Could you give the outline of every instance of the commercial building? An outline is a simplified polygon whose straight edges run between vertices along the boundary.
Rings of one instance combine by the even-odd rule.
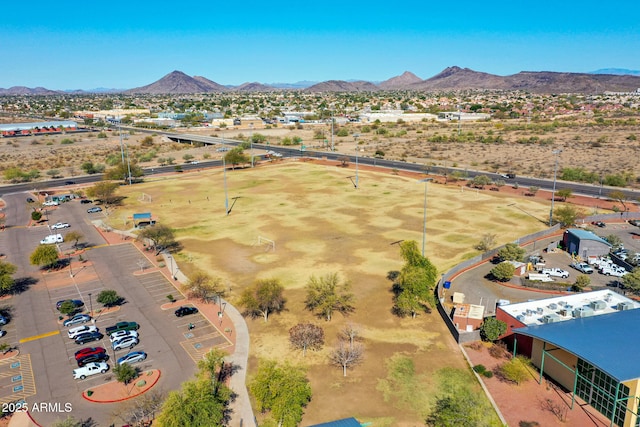
[[[25,136],[31,135],[46,134],[77,131],[78,127],[77,123],[73,121],[48,121],[44,122],[17,123],[9,124],[4,124],[0,125],[0,136],[4,137]]]
[[[563,236],[563,244],[568,253],[586,260],[591,256],[603,256],[608,254],[612,245],[592,232],[581,229],[567,229]]]
[[[628,427],[639,426],[638,405],[640,401],[640,366],[637,362],[637,356],[640,352],[640,341],[635,338],[635,326],[640,324],[640,304],[624,296],[608,290],[593,291],[496,307],[496,318],[507,323],[507,331],[502,337],[511,347],[513,351],[527,356],[540,372],[540,383],[544,375],[572,393],[572,408],[577,396],[611,420],[611,425]]]

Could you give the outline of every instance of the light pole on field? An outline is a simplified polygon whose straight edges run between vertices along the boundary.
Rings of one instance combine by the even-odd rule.
[[[555,154],[555,158],[554,177],[552,193],[551,206],[549,220],[549,226],[551,227],[553,224],[553,213],[555,197],[556,185],[557,176],[558,162],[558,156],[563,151],[559,149],[553,151],[553,154]]]
[[[88,293],[89,300],[90,306],[90,315],[93,319],[92,301],[92,293]]]
[[[422,251],[422,255],[424,258],[425,254],[426,230],[426,223],[427,215],[426,217],[427,207],[427,186],[428,182],[433,181],[433,178],[426,178],[418,181],[420,182],[424,182],[425,186],[424,187],[424,194],[423,217],[423,228]]]

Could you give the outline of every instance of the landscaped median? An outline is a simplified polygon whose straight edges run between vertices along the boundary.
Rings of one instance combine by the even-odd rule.
[[[146,392],[154,386],[159,380],[161,375],[161,371],[156,369],[142,372],[137,378],[126,385],[115,380],[84,391],[81,396],[86,400],[95,403],[112,403],[124,401],[138,396]]]

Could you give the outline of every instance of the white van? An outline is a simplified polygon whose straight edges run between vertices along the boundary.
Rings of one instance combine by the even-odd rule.
[[[64,240],[61,234],[53,234],[46,236],[42,241],[41,239],[40,244],[53,244],[62,243]]]

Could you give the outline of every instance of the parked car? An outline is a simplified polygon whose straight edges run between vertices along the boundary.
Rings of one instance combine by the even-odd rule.
[[[61,300],[56,303],[56,308],[59,310],[65,302],[69,301],[73,303],[76,308],[79,308],[84,306],[84,302],[82,300],[72,299],[69,299],[65,300]]]
[[[82,204],[89,204],[93,203],[93,201],[89,199],[81,199],[80,202]]]
[[[138,352],[131,352],[122,357],[121,357],[117,360],[117,364],[120,365],[127,363],[131,364],[143,361],[147,358],[147,354],[146,353],[141,351],[136,351]]]
[[[3,330],[0,329],[0,337],[2,337],[6,335],[7,333],[7,331]]]
[[[88,376],[94,375],[100,373],[105,373],[109,368],[108,364],[104,362],[96,363],[98,362],[92,362],[80,368],[74,369],[73,374],[74,379],[84,379]]]
[[[121,331],[117,331],[111,334],[110,336],[110,340],[112,343],[127,337],[131,337],[138,338],[138,332],[136,331],[122,330]]]
[[[109,357],[110,356],[105,353],[98,353],[90,355],[89,355],[79,359],[76,359],[77,365],[80,367],[86,366],[88,363],[104,362],[108,361]]]
[[[72,326],[89,322],[92,318],[91,316],[84,314],[77,314],[69,319],[68,319],[63,322],[63,326],[68,327]]]
[[[33,198],[29,197],[27,197],[26,200],[27,203],[33,203],[36,201]]]
[[[82,300],[72,299],[69,299],[65,300],[61,300],[56,303],[56,308],[59,310],[65,302],[69,301],[73,303],[76,308],[79,308],[84,306],[84,302]]]
[[[73,185],[77,183],[74,181],[67,181],[66,180],[65,185]]]
[[[78,335],[75,339],[76,344],[80,344],[79,345],[94,341],[98,341],[102,339],[104,337],[102,333],[101,333],[97,331],[93,332],[89,332]]]
[[[100,354],[106,353],[106,349],[105,349],[101,347],[88,347],[82,349],[75,352],[75,356],[76,360],[78,360],[91,355]]]
[[[51,229],[61,229],[68,228],[71,226],[67,223],[59,222],[50,226]]]
[[[571,268],[572,267],[581,272],[585,274],[591,274],[594,272],[593,268],[586,263],[584,262],[576,262],[571,264]]]
[[[558,268],[543,268],[541,271],[542,274],[548,274],[549,276],[556,277],[560,277],[565,279],[569,277],[569,272],[565,270]]]
[[[6,317],[0,314],[0,325],[6,325],[9,321]]]
[[[629,220],[628,223],[635,226],[639,226],[640,228],[640,220],[632,219],[633,220]]]
[[[86,333],[98,332],[98,328],[96,326],[92,325],[84,325],[76,327],[75,327],[68,330],[68,335],[70,339],[74,339],[79,335]]]
[[[106,327],[105,331],[107,335],[111,335],[116,332],[119,331],[134,331],[139,329],[139,324],[135,322],[121,321],[123,322],[119,322],[112,326]]]
[[[602,228],[606,227],[606,224],[604,222],[600,221],[596,221],[592,222],[592,225],[594,225],[598,227]]]
[[[45,201],[43,204],[43,206],[50,207],[55,206],[59,206],[60,203],[58,201],[54,201],[53,200],[49,201]]]
[[[102,208],[100,207],[92,207],[87,210],[87,213],[93,213],[102,212]]]
[[[194,307],[186,306],[180,306],[175,312],[176,317],[181,317],[187,315],[194,314],[198,312],[198,309]]]
[[[139,339],[129,336],[131,337],[126,337],[116,341],[112,343],[112,347],[114,351],[127,348],[132,348],[139,343]]]

